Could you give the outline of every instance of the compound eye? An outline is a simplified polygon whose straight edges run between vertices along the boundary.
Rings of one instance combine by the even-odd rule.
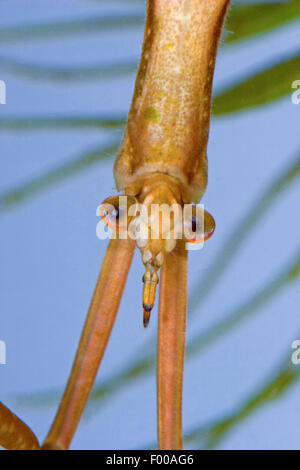
[[[129,207],[136,203],[136,198],[129,196],[114,196],[106,199],[102,202],[99,208],[99,213],[101,218],[105,225],[115,231],[123,230],[127,230],[127,229],[132,217],[128,217],[128,211]]]
[[[185,213],[184,222],[184,233],[186,241],[192,243],[202,243],[209,239],[213,234],[215,230],[215,223],[214,219],[211,214],[206,211],[200,207],[196,206],[192,206],[191,211],[187,211],[187,216]]]

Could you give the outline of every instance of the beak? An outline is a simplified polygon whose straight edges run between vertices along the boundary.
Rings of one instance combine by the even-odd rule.
[[[144,310],[143,317],[143,324],[145,328],[148,326],[150,318],[151,311],[153,307],[155,298],[156,290],[156,286],[158,283],[158,277],[156,271],[153,271],[153,269],[151,266],[152,274],[148,266],[143,277],[144,288],[143,286],[143,306]]]
[[[144,305],[143,318],[143,324],[144,328],[147,328],[148,325],[150,320],[151,311],[153,306],[149,305]]]

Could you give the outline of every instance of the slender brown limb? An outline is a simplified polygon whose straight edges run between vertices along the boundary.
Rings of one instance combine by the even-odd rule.
[[[134,249],[134,242],[129,238],[125,240],[112,239],[109,244],[103,262],[82,334],[67,386],[54,421],[43,446],[44,449],[63,450],[68,448],[76,429],[94,381],[100,362],[102,358],[112,329],[131,262]]]
[[[8,450],[39,450],[40,448],[39,444],[36,437],[29,427],[12,412],[0,401],[0,446]]]
[[[158,449],[182,449],[181,413],[182,401],[182,383],[184,354],[185,332],[186,299],[187,291],[186,283],[187,261],[187,252],[185,248],[185,244],[182,240],[178,240],[177,245],[173,252],[169,253],[166,257],[161,274],[159,298],[159,310],[157,352],[157,410],[158,432]]]

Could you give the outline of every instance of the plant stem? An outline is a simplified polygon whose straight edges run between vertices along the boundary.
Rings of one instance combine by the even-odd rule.
[[[157,345],[157,409],[158,431],[158,449],[182,449],[181,413],[182,395],[182,383],[185,337],[186,298],[187,290],[186,283],[187,261],[187,253],[184,242],[178,240],[177,245],[173,252],[167,255],[161,273],[159,300],[158,338]]]
[[[107,344],[114,322],[132,258],[135,243],[130,239],[123,240],[112,239],[108,246],[102,265],[81,338],[68,383],[52,426],[43,446],[44,449],[63,450],[68,448],[72,439],[85,406]]]

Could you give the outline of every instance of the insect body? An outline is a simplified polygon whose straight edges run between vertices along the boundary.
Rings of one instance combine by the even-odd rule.
[[[185,204],[198,203],[207,187],[207,167],[206,150],[209,126],[212,78],[218,41],[228,3],[223,0],[154,0],[148,2],[142,56],[138,71],[133,98],[123,139],[114,166],[114,175],[117,189],[144,206],[150,221],[152,205],[178,206],[183,210]],[[163,263],[165,254],[173,250],[176,244],[180,217],[174,213],[168,232],[163,229],[163,221],[157,218],[158,234],[156,238],[140,235],[136,237],[136,243],[141,252],[142,260],[145,267],[143,296],[144,316],[144,325],[148,323],[155,296],[155,288],[158,281],[157,272]],[[202,227],[203,235],[201,242],[213,233],[214,225],[213,218],[208,214],[203,214],[204,224],[199,222],[195,216],[191,218],[190,223],[197,232],[197,224]],[[205,47],[198,47],[201,42],[207,43]]]
[[[143,51],[127,126],[115,164],[114,172],[117,189],[125,195],[108,198],[100,207],[101,218],[120,235],[110,241],[104,258],[68,382],[55,418],[42,449],[55,450],[68,448],[91,390],[113,326],[133,255],[134,242],[126,236],[134,237],[145,267],[143,296],[144,310],[144,325],[148,323],[158,281],[157,272],[162,265],[158,312],[157,361],[157,431],[159,450],[182,450],[182,386],[185,332],[187,281],[187,259],[184,241],[204,241],[214,232],[213,216],[193,205],[199,201],[206,187],[206,148],[208,133],[212,75],[219,36],[229,0],[148,0]]]

